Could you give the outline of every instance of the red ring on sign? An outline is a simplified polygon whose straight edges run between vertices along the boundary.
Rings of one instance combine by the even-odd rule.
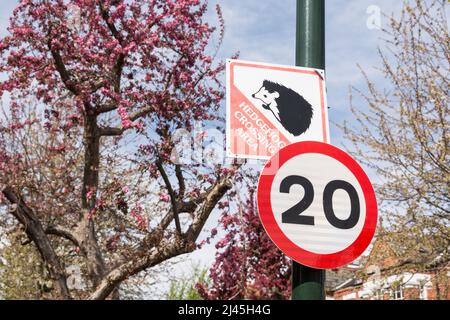
[[[291,144],[282,149],[267,162],[260,176],[258,186],[257,200],[258,212],[264,228],[271,239],[277,246],[282,251],[289,257],[299,263],[313,268],[324,269],[336,268],[352,262],[362,254],[369,245],[374,235],[377,223],[377,203],[375,193],[372,185],[367,175],[358,163],[349,155],[343,151],[331,145],[320,142],[310,141],[304,141]],[[290,240],[283,232],[276,221],[272,210],[270,193],[274,179],[276,174],[269,173],[269,170],[273,171],[272,164],[278,160],[278,168],[280,168],[288,161],[294,157],[305,153],[316,153],[325,155],[334,158],[348,168],[355,177],[360,185],[363,192],[366,206],[366,212],[364,224],[360,233],[353,243],[341,251],[330,254],[322,254],[311,252],[300,247]]]

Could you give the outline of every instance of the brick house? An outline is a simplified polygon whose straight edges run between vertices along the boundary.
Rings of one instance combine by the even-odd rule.
[[[369,255],[362,260],[361,267],[350,277],[336,286],[329,294],[336,300],[434,300],[438,298],[443,299],[450,300],[450,264],[439,256],[433,257],[430,263],[425,264],[420,270],[412,268],[405,268],[398,254],[388,243],[376,240]]]

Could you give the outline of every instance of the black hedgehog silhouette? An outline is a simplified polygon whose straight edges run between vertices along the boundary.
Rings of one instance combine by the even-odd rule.
[[[306,100],[300,94],[293,90],[277,83],[268,80],[264,80],[261,88],[256,93],[251,96],[254,98],[258,98],[264,102],[263,106],[266,110],[270,110],[286,130],[295,136],[298,136],[307,131],[311,123],[313,115],[313,109],[310,103]],[[261,98],[257,96],[264,89],[270,94]],[[278,116],[276,115],[271,107],[274,101],[278,112]],[[274,98],[269,96],[274,93],[278,93],[278,97]],[[264,98],[274,99],[272,101],[263,101]]]

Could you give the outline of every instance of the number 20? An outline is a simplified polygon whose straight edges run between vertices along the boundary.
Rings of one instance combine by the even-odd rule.
[[[358,194],[355,188],[348,182],[341,180],[333,180],[326,185],[323,194],[323,208],[326,218],[330,224],[339,229],[351,229],[357,224],[360,214],[360,207]],[[293,175],[284,178],[280,185],[280,193],[290,193],[290,188],[294,185],[301,185],[304,189],[304,197],[294,206],[282,213],[282,223],[293,224],[314,225],[314,217],[310,216],[300,215],[312,204],[314,197],[314,188],[312,184],[307,178],[300,176]],[[350,198],[351,207],[350,216],[344,220],[340,219],[335,215],[332,202],[334,192],[339,189],[341,189],[347,192]]]

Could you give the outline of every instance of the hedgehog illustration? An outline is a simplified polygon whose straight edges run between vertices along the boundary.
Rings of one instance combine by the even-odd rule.
[[[311,123],[313,115],[313,110],[311,104],[307,101],[298,93],[291,89],[277,83],[268,80],[264,80],[261,88],[256,93],[252,94],[252,97],[263,102],[263,108],[272,112],[275,117],[288,132],[295,136],[298,136],[307,131]]]

